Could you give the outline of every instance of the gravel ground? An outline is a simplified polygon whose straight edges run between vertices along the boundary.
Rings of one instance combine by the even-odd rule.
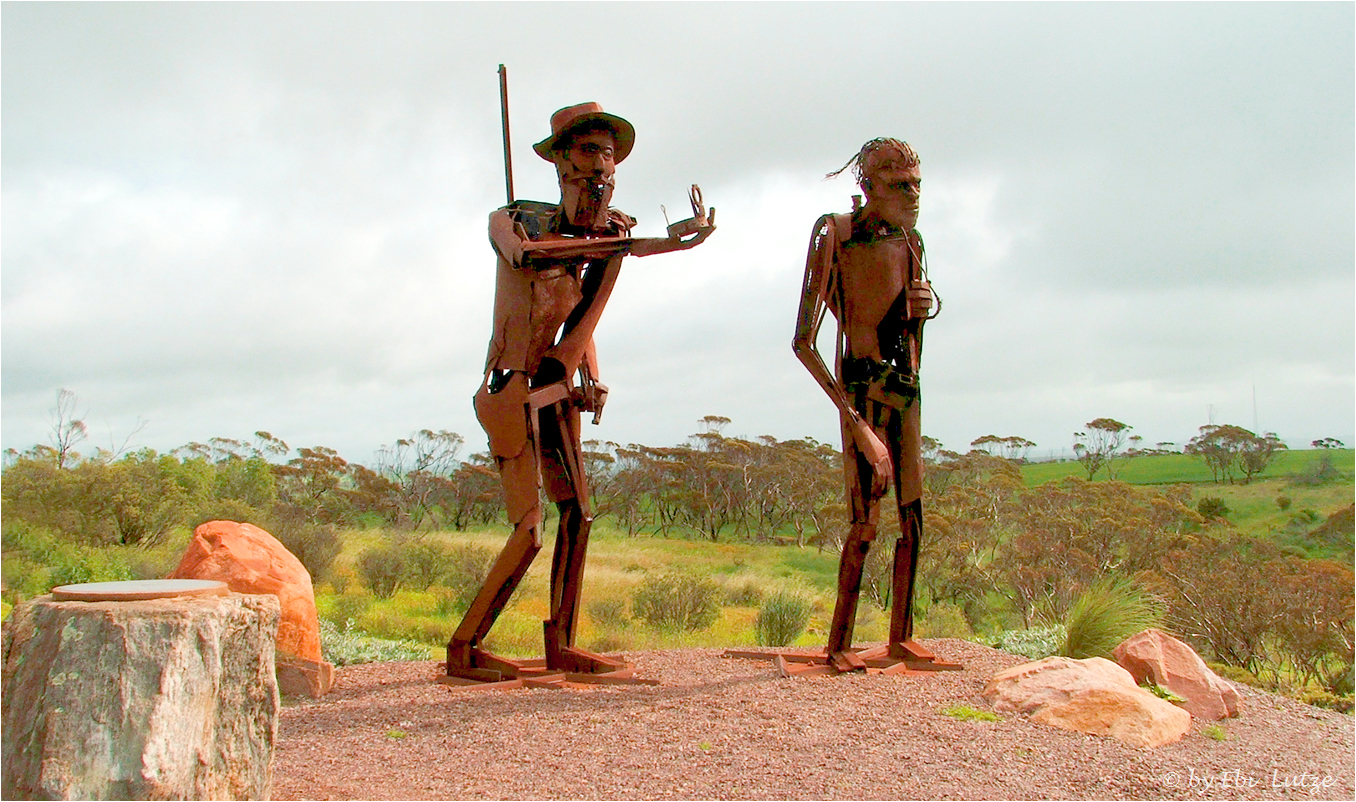
[[[432,682],[440,667],[434,662],[369,664],[342,668],[336,689],[322,700],[289,703],[282,712],[274,769],[273,797],[285,799],[1353,799],[1353,718],[1240,686],[1241,718],[1220,722],[1229,738],[1220,742],[1204,735],[1198,723],[1181,741],[1152,750],[1135,749],[1110,739],[1068,732],[1009,715],[994,723],[957,721],[939,711],[958,704],[989,710],[980,692],[992,673],[1026,660],[963,640],[925,641],[939,656],[963,662],[965,671],[902,677],[854,675],[782,680],[771,662],[723,658],[717,649],[625,653],[640,675],[662,681],[661,686],[607,686],[561,690],[455,691]]]

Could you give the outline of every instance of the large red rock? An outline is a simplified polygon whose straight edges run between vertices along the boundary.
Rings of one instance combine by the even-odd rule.
[[[1062,657],[1050,657],[1042,660],[1013,667],[995,674],[982,693],[998,712],[1025,712],[1035,721],[1070,730],[1110,737],[1131,745],[1150,748],[1178,740],[1190,729],[1190,714],[1138,687],[1130,673],[1112,662],[1101,658],[1078,660]]]
[[[1239,715],[1239,695],[1233,687],[1213,672],[1189,645],[1157,629],[1148,629],[1130,637],[1115,648],[1113,655],[1117,663],[1131,674],[1137,683],[1144,683],[1147,679],[1185,699],[1183,706],[1194,718],[1211,721]]]
[[[333,666],[324,662],[320,647],[319,626],[311,577],[301,561],[268,532],[254,525],[229,521],[211,521],[196,527],[192,541],[171,578],[219,580],[225,582],[231,591],[246,594],[269,594],[277,597],[282,608],[276,643],[279,682],[282,692],[317,697],[329,691],[334,681]]]

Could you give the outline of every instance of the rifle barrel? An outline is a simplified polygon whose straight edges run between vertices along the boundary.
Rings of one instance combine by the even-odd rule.
[[[507,203],[512,204],[515,200],[514,196],[511,155],[507,80],[506,67],[501,63],[498,68],[500,91],[503,141]]]

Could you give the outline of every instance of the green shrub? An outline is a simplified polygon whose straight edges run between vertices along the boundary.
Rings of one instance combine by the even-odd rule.
[[[342,550],[342,540],[334,527],[328,524],[317,523],[296,515],[280,515],[270,521],[272,528],[263,527],[303,564],[314,581],[318,582],[327,576]]]
[[[1208,520],[1217,519],[1225,519],[1230,512],[1230,510],[1223,498],[1206,496],[1200,499],[1197,504],[1197,512],[1204,518]]]
[[[1056,625],[1049,627],[999,632],[989,643],[993,647],[1009,653],[1037,660],[1057,654],[1066,636],[1065,626]]]
[[[973,637],[973,632],[962,608],[948,602],[936,602],[927,609],[918,622],[917,633],[919,637],[968,639]]]
[[[1321,459],[1309,462],[1303,471],[1292,479],[1293,484],[1311,486],[1317,486],[1338,480],[1343,477],[1343,473],[1334,466],[1330,455],[1324,454]]]
[[[635,649],[635,640],[627,634],[614,631],[604,631],[591,640],[587,648],[593,652],[602,654]]]
[[[122,581],[133,579],[125,556],[112,550],[96,549],[61,543],[50,555],[50,572],[46,580],[51,587],[80,583]]]
[[[6,598],[12,602],[45,594],[54,586],[49,580],[50,570],[44,565],[33,561],[26,555],[6,553],[0,563],[0,571],[2,571]]]
[[[402,550],[404,557],[404,566],[402,572],[402,588],[409,590],[425,590],[434,585],[444,583],[447,572],[448,552],[441,543],[423,539],[406,541],[398,547]]]
[[[1283,511],[1287,510],[1292,505],[1293,501],[1290,497],[1284,495],[1280,495],[1274,500],[1278,508]]]
[[[378,598],[390,598],[402,586],[402,582],[406,577],[407,563],[404,550],[396,544],[386,543],[368,550],[361,555],[358,562],[358,571],[368,589]]]
[[[214,498],[204,501],[194,509],[186,519],[186,525],[191,530],[204,523],[219,520],[254,524],[277,536],[269,527],[268,518],[263,512],[237,499]]]
[[[616,597],[607,597],[588,602],[586,606],[586,612],[593,621],[601,627],[613,629],[620,629],[630,625],[630,620],[627,610],[627,603],[624,598]]]
[[[1337,695],[1323,689],[1311,688],[1306,688],[1296,694],[1295,698],[1303,703],[1348,714],[1353,711],[1353,694]]]
[[[1211,724],[1202,727],[1202,734],[1206,737],[1216,741],[1224,741],[1229,740],[1231,736],[1225,729],[1217,724]]]
[[[192,538],[191,531],[180,527],[152,546],[140,546],[133,548],[113,547],[121,554],[127,565],[133,580],[147,580],[164,578],[174,571],[181,561]]]
[[[470,605],[486,580],[497,555],[497,551],[490,547],[474,544],[458,544],[442,551],[442,580],[444,585],[455,594],[451,607],[458,613],[464,612]],[[524,580],[519,586],[518,592],[527,584]]]
[[[1097,581],[1080,595],[1071,606],[1066,621],[1066,637],[1060,654],[1077,659],[1096,657],[1110,658],[1113,649],[1128,637],[1146,629],[1159,626],[1165,614],[1164,606],[1157,597],[1124,578],[1104,578]]]
[[[1355,679],[1353,665],[1349,664],[1327,675],[1324,683],[1329,690],[1340,696],[1349,696],[1353,694]]]
[[[750,607],[760,605],[766,597],[766,592],[756,579],[746,577],[739,581],[729,580],[724,584],[724,604],[731,606]]]
[[[341,629],[323,618],[320,622],[320,635],[322,651],[328,661],[340,666],[372,662],[413,661],[430,659],[430,649],[426,645],[404,641],[375,638],[355,630],[353,619],[347,620]]]
[[[373,597],[368,593],[357,587],[349,587],[345,592],[334,597],[332,619],[336,624],[345,622],[351,619],[361,620],[371,608],[373,603]]]
[[[806,598],[797,593],[783,590],[776,593],[767,599],[760,608],[755,624],[755,634],[758,645],[779,647],[788,645],[796,640],[804,630],[811,613],[811,604]]]
[[[657,576],[647,576],[637,589],[633,598],[633,607],[636,617],[657,628],[695,631],[707,628],[719,617],[720,587],[710,578],[693,574],[670,572]]]

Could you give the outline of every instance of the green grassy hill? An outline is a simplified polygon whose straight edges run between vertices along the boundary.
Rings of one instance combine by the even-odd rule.
[[[1202,458],[1182,454],[1145,456],[1116,461],[1117,479],[1132,484],[1145,485],[1178,484],[1214,484],[1214,477]],[[1354,449],[1310,449],[1281,452],[1271,466],[1256,480],[1302,476],[1306,471],[1311,470],[1326,457],[1330,459],[1334,469],[1347,475],[1349,485],[1356,458]],[[1086,472],[1081,463],[1072,461],[1037,463],[1024,466],[1022,472],[1027,485],[1034,486],[1071,476],[1086,477]],[[1107,475],[1104,469],[1094,478],[1105,481]]]
[[[1274,537],[1281,545],[1293,546],[1309,556],[1351,561],[1351,531],[1335,525],[1336,532],[1318,531],[1326,520],[1352,506],[1354,492],[1353,471],[1356,466],[1356,451],[1349,449],[1283,451],[1266,471],[1248,484],[1217,483],[1202,458],[1180,454],[1137,457],[1117,462],[1117,479],[1135,485],[1190,484],[1194,502],[1209,497],[1221,499],[1228,507],[1227,520],[1241,532],[1258,537]],[[1027,486],[1036,486],[1071,476],[1085,478],[1087,473],[1079,462],[1029,464],[1021,469]],[[1106,481],[1106,472],[1099,472],[1095,481]]]

